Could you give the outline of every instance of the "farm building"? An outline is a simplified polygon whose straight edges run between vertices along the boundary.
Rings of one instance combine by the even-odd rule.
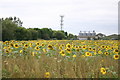
[[[89,40],[87,39],[92,40],[96,37],[96,32],[93,30],[92,32],[88,31],[89,32],[84,31],[83,33],[81,30],[78,36],[78,39],[81,40]]]

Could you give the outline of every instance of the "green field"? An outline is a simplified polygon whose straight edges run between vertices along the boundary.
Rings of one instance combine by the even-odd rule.
[[[1,43],[3,43],[2,54],[2,77],[5,78],[118,78],[118,62],[120,55],[119,56],[120,53],[118,49],[119,45],[118,46],[119,42],[116,40],[94,40],[96,41],[88,40],[36,40],[34,41],[10,41],[0,42]]]

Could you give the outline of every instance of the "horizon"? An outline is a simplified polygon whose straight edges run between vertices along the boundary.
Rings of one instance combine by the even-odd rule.
[[[86,1],[78,0],[73,0],[75,1],[69,0],[60,0],[62,1],[50,0],[52,1],[47,0],[41,1],[43,0],[39,0],[33,1],[35,0],[25,0],[27,1],[22,0],[18,1],[14,0],[9,1],[7,0],[1,0],[0,7],[0,8],[2,12],[0,13],[1,17],[5,18],[6,17],[15,17],[13,16],[19,17],[22,22],[23,20],[23,27],[28,28],[50,28],[53,30],[60,30],[60,15],[64,15],[64,21],[63,30],[66,32],[71,33],[75,35],[78,35],[80,31],[91,31],[95,30],[96,33],[102,33],[106,35],[118,34],[118,0],[98,0],[92,1],[84,0]]]

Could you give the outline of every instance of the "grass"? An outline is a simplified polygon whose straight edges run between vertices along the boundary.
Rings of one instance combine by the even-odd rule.
[[[51,76],[49,77],[56,78],[104,78],[102,77],[107,78],[105,77],[111,78],[116,78],[118,77],[117,73],[115,74],[114,74],[111,72],[107,72],[107,74],[103,75],[100,72],[100,68],[103,67],[111,68],[114,72],[118,72],[118,61],[112,59],[108,57],[94,57],[88,58],[78,57],[75,59],[71,61],[69,61],[65,59],[62,57],[47,57],[46,55],[42,55],[40,59],[36,59],[35,57],[31,56],[27,56],[26,60],[24,57],[16,58],[4,58],[3,56],[3,66],[2,64],[3,71],[3,75],[2,75],[5,79],[6,77],[9,78],[44,78],[44,73],[46,72],[50,72]],[[102,59],[103,61],[103,62],[101,61]]]

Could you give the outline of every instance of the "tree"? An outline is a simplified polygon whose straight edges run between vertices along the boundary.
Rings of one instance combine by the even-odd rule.
[[[22,27],[17,27],[17,29],[15,31],[15,36],[16,40],[30,40],[34,38],[33,35],[32,31],[33,32],[32,30],[27,30],[26,28]]]
[[[38,32],[36,30],[32,29],[27,29],[29,30],[31,34],[30,35],[32,36],[28,37],[32,40],[37,40],[38,38]]]
[[[61,40],[65,38],[65,36],[63,32],[59,31],[55,31],[53,35],[54,35],[54,38],[58,38],[56,39]]]
[[[33,28],[36,32],[37,30],[37,37],[38,39],[42,39],[41,35],[42,37],[42,34],[41,29],[37,28]]]
[[[15,17],[11,19],[13,20],[12,21],[20,27],[21,27],[23,23],[19,18]]]
[[[70,33],[68,36],[68,39],[73,39],[74,37],[74,35]]]
[[[15,31],[17,27],[17,25],[7,18],[4,20],[2,20],[2,37],[3,41],[8,40],[16,39],[15,38],[14,34],[15,36]]]
[[[63,31],[57,31],[53,30],[50,28],[41,28],[43,29],[35,28],[31,28],[27,29],[23,27],[22,26],[23,23],[19,18],[15,17],[9,17],[5,18],[1,18],[0,20],[0,24],[2,24],[2,30],[1,27],[0,28],[1,31],[0,32],[0,34],[2,34],[3,41],[10,40],[32,40],[43,39],[47,40],[52,39],[60,39],[58,40],[67,39],[77,39],[77,36],[72,34],[67,35],[69,34],[68,33]]]
[[[53,37],[53,33],[52,29],[44,28],[42,28],[41,31],[41,38],[47,40],[52,38]]]

